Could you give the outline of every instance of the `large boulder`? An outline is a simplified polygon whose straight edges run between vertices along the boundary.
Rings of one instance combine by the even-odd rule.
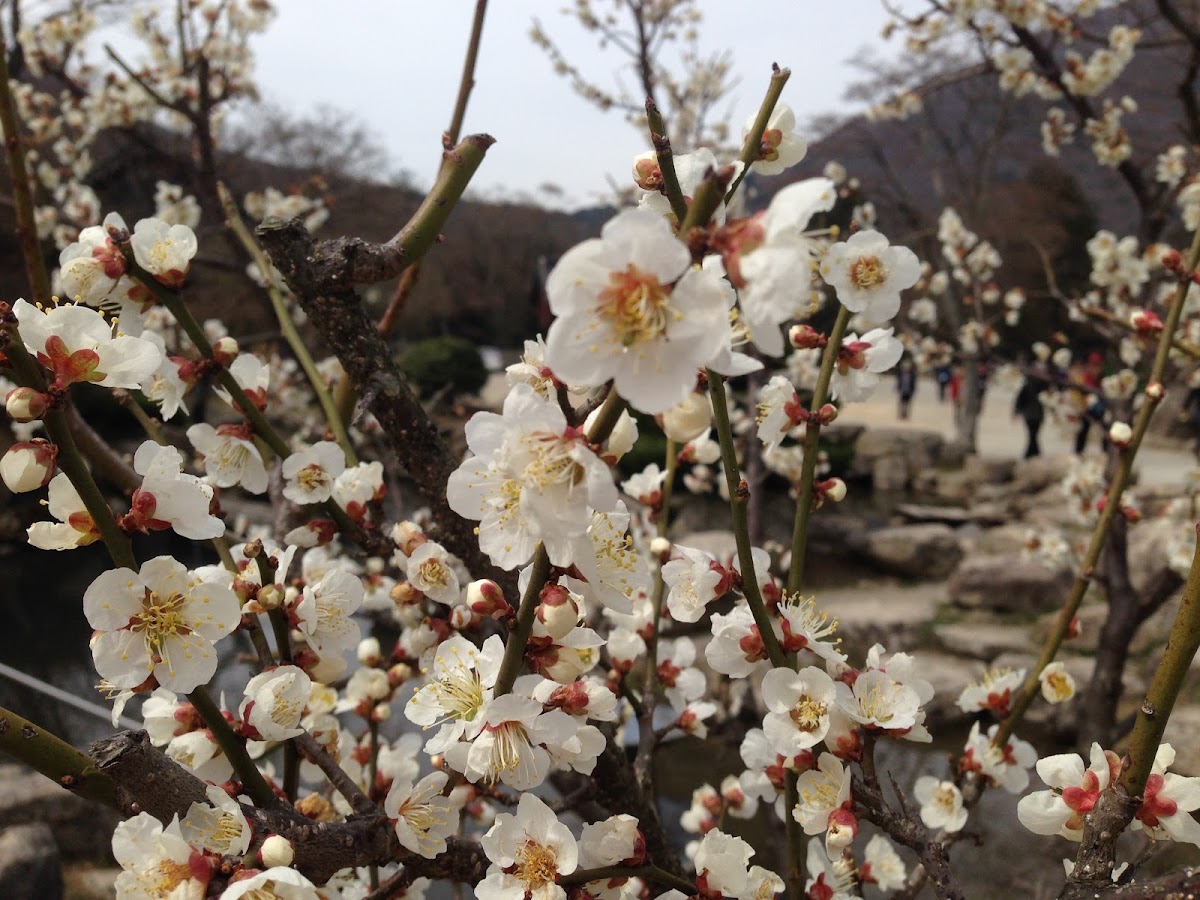
[[[943,624],[936,627],[934,635],[938,643],[948,651],[958,655],[989,662],[1006,653],[1027,652],[1035,647],[1028,626],[981,622],[961,622]]]
[[[838,636],[843,640],[843,652],[865,651],[874,643],[882,643],[890,650],[914,646],[928,630],[945,600],[945,593],[940,585],[901,586],[885,583],[868,583],[853,587],[822,589],[815,594],[818,607],[838,620]]]
[[[891,428],[872,428],[863,432],[856,441],[853,461],[848,470],[848,477],[871,478],[877,490],[903,490],[917,474],[930,468],[939,457],[944,438],[939,432]]]
[[[6,900],[62,900],[64,895],[62,869],[58,846],[51,828],[42,821],[8,827],[0,832],[0,880]]]
[[[963,470],[968,480],[976,484],[999,484],[1011,481],[1016,467],[1016,462],[1013,458],[984,456],[976,454],[971,454],[964,459]]]
[[[941,579],[953,572],[962,556],[962,549],[953,529],[941,523],[926,523],[893,526],[865,531],[861,537],[862,545],[853,549],[859,550],[870,565],[884,572],[915,578]]]
[[[1052,571],[1033,559],[1027,559],[1018,554],[974,555],[965,559],[951,577],[948,586],[950,598],[956,605],[964,608],[985,610],[997,613],[1039,613],[1060,606],[1071,584],[1071,573],[1065,570]]]

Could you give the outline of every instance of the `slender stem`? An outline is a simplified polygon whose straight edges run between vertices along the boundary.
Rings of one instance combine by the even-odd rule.
[[[815,415],[826,402],[833,371],[851,315],[850,311],[844,305],[839,310],[824,352],[810,407],[811,416],[806,425],[803,456],[798,486],[799,490],[795,512],[791,548],[791,559],[787,582],[787,594],[793,594],[799,591],[803,582],[809,524],[812,513],[815,472],[819,452],[820,424]]]
[[[346,456],[347,465],[354,466],[358,460],[341,416],[327,386],[297,328],[281,291],[271,280],[272,265],[264,252],[241,218],[235,200],[223,183],[217,182],[217,189],[224,213],[226,225],[241,244],[257,267],[267,285],[266,290],[282,333],[303,371],[324,413],[331,432]]]
[[[294,739],[298,747],[308,759],[318,766],[334,787],[350,805],[353,811],[359,814],[372,813],[378,810],[376,806],[312,735],[306,732]]]
[[[128,390],[117,389],[112,392],[113,398],[125,408],[138,423],[148,437],[160,445],[167,445],[167,441],[163,433],[160,422],[154,419],[144,410],[139,402]]]
[[[773,64],[773,72],[768,88],[756,117],[744,140],[739,159],[743,163],[743,168],[725,195],[725,202],[729,203],[740,185],[750,170],[751,165],[760,159],[762,140],[771,116],[791,73],[787,68],[782,69]]]
[[[787,847],[787,871],[785,876],[790,900],[804,900],[805,861],[800,852],[800,848],[804,846],[805,840],[801,824],[793,817],[792,812],[799,804],[798,783],[798,774],[790,769],[785,772],[785,785],[784,812]]]
[[[1095,318],[1129,332],[1137,333],[1137,329],[1127,320],[1099,307],[1082,305],[1077,307],[1081,313],[1089,317]],[[1186,342],[1175,337],[1171,343],[1171,348],[1195,359],[1200,359],[1200,346]]]
[[[725,167],[719,170],[710,170],[705,176],[698,187],[689,207],[685,218],[680,221],[679,234],[683,239],[691,228],[706,226],[722,202],[733,174],[733,167]]]
[[[474,75],[488,0],[477,0],[467,49],[455,104],[450,125],[446,133],[446,144],[451,145],[458,143],[470,95],[475,84]]]
[[[1133,462],[1154,413],[1162,399],[1162,383],[1169,358],[1173,338],[1179,324],[1186,294],[1192,283],[1190,276],[1179,278],[1179,284],[1166,316],[1147,384],[1158,390],[1147,390],[1133,424],[1131,443],[1122,450],[1107,493],[1104,508],[1101,512],[1068,597],[1045,642],[1037,663],[1031,669],[1021,690],[992,742],[993,746],[1003,748],[1040,690],[1040,675],[1043,669],[1053,661],[1081,604],[1107,538],[1112,520],[1119,512],[1121,498],[1130,478]],[[1196,232],[1188,254],[1186,269],[1191,274],[1200,263],[1200,231]]]
[[[529,582],[520,603],[515,623],[506,643],[494,690],[494,696],[498,697],[508,693],[519,674],[539,602],[541,589],[546,583],[550,573],[551,565],[549,557],[543,545],[539,543],[533,559]]]
[[[759,589],[753,561],[746,507],[748,488],[740,477],[723,377],[714,371],[707,370],[709,389],[720,444],[722,461],[729,497],[743,591],[771,663],[776,667],[788,667],[788,660],[774,633],[772,622]]]
[[[107,774],[100,771],[92,759],[56,736],[9,710],[0,707],[0,750],[28,765],[43,775],[80,796],[119,810],[116,786]]]
[[[652,98],[647,98],[645,105],[651,141],[655,150],[663,187],[663,191],[678,222],[682,223],[687,216],[688,206],[683,194],[673,162],[673,151],[660,110]]]
[[[246,752],[245,743],[233,730],[205,687],[200,686],[187,695],[236,773],[247,794],[258,808],[271,808],[278,805],[279,800]]]
[[[646,644],[646,653],[643,674],[641,708],[638,712],[639,732],[639,743],[635,765],[635,774],[644,793],[653,795],[653,755],[659,736],[653,729],[654,716],[658,701],[660,689],[657,667],[657,651],[660,622],[665,589],[661,557],[656,564],[651,601],[652,615],[650,632]],[[666,539],[669,529],[669,518],[672,490],[678,462],[678,449],[674,441],[668,438],[665,447],[665,472],[656,528],[658,537]]]

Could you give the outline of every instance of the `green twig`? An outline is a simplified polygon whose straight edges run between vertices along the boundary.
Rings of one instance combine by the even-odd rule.
[[[786,589],[789,595],[797,593],[802,586],[806,555],[808,530],[813,506],[815,471],[819,452],[820,424],[816,416],[826,401],[834,367],[851,315],[850,311],[843,306],[839,310],[824,352],[810,407],[810,417],[806,424],[803,454],[791,545],[791,556]]]
[[[773,624],[760,592],[754,567],[747,515],[748,488],[740,476],[726,395],[724,378],[713,370],[708,370],[709,391],[720,444],[722,463],[729,495],[733,527],[736,543],[743,591],[771,663],[776,667],[788,667],[788,660],[774,633]]]
[[[88,756],[49,732],[37,726],[15,713],[0,707],[0,750],[28,765],[43,775],[83,798],[120,810],[116,786],[108,775],[99,770],[94,761]]]
[[[724,199],[727,204],[731,201],[738,188],[750,170],[751,165],[760,159],[762,140],[771,116],[791,73],[789,69],[781,69],[774,63],[772,67],[773,72],[768,88],[757,115],[745,138],[739,157],[743,165],[742,170],[729,188]]]
[[[243,788],[257,807],[266,809],[278,806],[279,800],[247,753],[244,742],[233,730],[205,687],[200,686],[186,696],[196,709],[242,783]]]
[[[297,329],[282,293],[271,278],[272,264],[241,218],[235,200],[223,183],[217,182],[217,189],[224,213],[226,225],[241,244],[258,269],[266,285],[265,289],[284,337],[305,374],[326,418],[330,430],[345,455],[348,467],[356,465],[358,460],[342,418],[324,380]]]
[[[645,105],[651,141],[655,151],[662,181],[663,191],[678,222],[683,223],[688,214],[688,205],[683,195],[673,161],[673,152],[665,124],[660,111],[652,98],[647,98]]]

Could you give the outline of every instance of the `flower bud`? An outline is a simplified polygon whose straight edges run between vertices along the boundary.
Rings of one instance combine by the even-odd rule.
[[[1138,310],[1130,314],[1130,324],[1138,333],[1143,334],[1156,333],[1162,331],[1164,327],[1164,323],[1154,312],[1147,310]]]
[[[278,609],[283,605],[285,598],[285,593],[281,587],[273,583],[260,587],[256,594],[256,599],[260,607],[264,610],[268,611]]]
[[[711,424],[712,409],[706,394],[692,393],[683,401],[662,415],[662,428],[667,437],[679,444],[686,444],[707,432]]]
[[[505,598],[502,590],[496,582],[489,579],[482,579],[470,583],[467,587],[467,604],[475,614],[500,619],[512,613],[512,608]]]
[[[362,665],[366,666],[375,667],[379,665],[381,660],[381,649],[380,642],[375,637],[369,637],[359,642],[356,652],[356,658]]]
[[[410,680],[413,674],[412,667],[405,663],[398,663],[388,668],[387,673],[389,684],[394,690]]]
[[[1165,390],[1163,386],[1160,382],[1152,382],[1147,385],[1145,392],[1146,396],[1151,399],[1157,401],[1161,400],[1165,395]]]
[[[824,426],[833,422],[838,417],[838,411],[837,407],[830,403],[825,403],[818,411],[816,415],[818,423]]]
[[[667,561],[667,557],[671,550],[672,543],[668,538],[662,537],[656,537],[651,540],[650,547],[651,554],[663,562]]]
[[[845,483],[842,479],[834,477],[822,483],[821,487],[825,498],[833,502],[841,502],[845,497],[847,493],[847,487]]]
[[[579,614],[578,606],[567,589],[557,584],[549,584],[544,587],[540,595],[540,603],[536,613],[538,621],[545,627],[548,634],[555,640],[561,640],[578,624]]]
[[[857,819],[851,811],[844,808],[839,808],[829,815],[826,845],[830,848],[838,848],[845,847],[852,843],[858,831],[858,824]]]
[[[258,853],[259,862],[265,867],[269,868],[290,866],[295,856],[293,844],[285,838],[277,834],[272,834],[265,839]]]
[[[791,327],[789,331],[789,342],[797,349],[811,349],[823,347],[827,343],[827,338],[808,325],[804,324],[798,324]]]
[[[1131,428],[1127,423],[1118,421],[1113,423],[1110,428],[1108,435],[1109,441],[1119,448],[1128,447],[1134,435]]]
[[[457,630],[463,630],[470,627],[477,617],[469,607],[459,605],[451,608],[449,617],[449,621],[452,627]]]
[[[26,423],[38,420],[42,418],[50,404],[49,396],[32,388],[22,386],[10,391],[6,398],[6,412],[14,422]]]
[[[384,722],[390,719],[391,715],[391,706],[387,703],[378,703],[372,710],[370,715],[371,721],[378,723]]]
[[[55,474],[55,463],[58,450],[57,446],[41,438],[30,441],[13,444],[0,460],[0,478],[12,493],[21,493],[35,490],[46,485]]]
[[[238,342],[232,336],[225,335],[212,344],[213,358],[222,366],[227,368],[234,360],[238,356],[239,350]]]

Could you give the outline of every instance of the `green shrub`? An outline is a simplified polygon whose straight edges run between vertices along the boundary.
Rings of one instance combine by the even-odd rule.
[[[451,397],[478,392],[486,382],[488,373],[478,350],[470,341],[456,337],[437,337],[418,342],[409,347],[399,358],[398,365],[422,398],[428,398],[449,385]]]

